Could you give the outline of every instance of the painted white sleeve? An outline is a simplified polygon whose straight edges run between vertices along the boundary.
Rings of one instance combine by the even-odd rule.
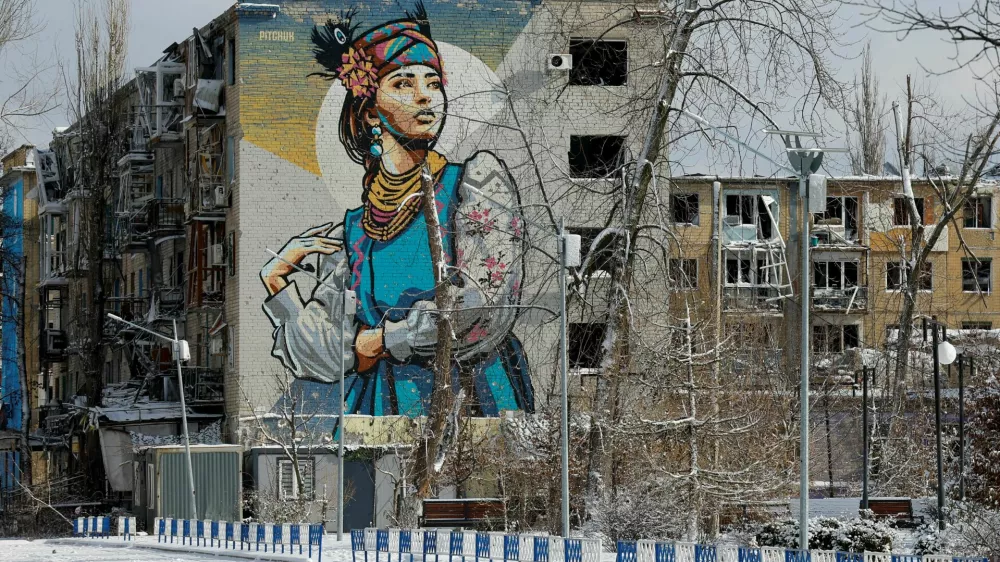
[[[263,308],[274,328],[273,334],[274,342],[272,352],[295,377],[329,383],[338,381],[342,360],[345,372],[354,368],[353,342],[357,328],[352,316],[345,315],[343,308],[343,282],[348,271],[348,262],[345,252],[341,251],[329,256],[321,256],[318,276],[324,281],[318,284],[309,299],[302,299],[297,280],[291,280],[285,288],[264,301]],[[341,322],[343,329],[343,356],[341,356]],[[302,280],[304,274],[300,272],[292,275]]]

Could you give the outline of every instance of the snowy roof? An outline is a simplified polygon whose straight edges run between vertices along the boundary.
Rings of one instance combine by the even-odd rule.
[[[112,422],[120,423],[124,422],[157,421],[176,419],[181,419],[181,408],[179,402],[144,402],[140,401],[134,405],[127,406],[100,407],[95,409],[98,414],[103,416]],[[188,418],[205,419],[219,417],[215,415],[192,413],[188,411]]]

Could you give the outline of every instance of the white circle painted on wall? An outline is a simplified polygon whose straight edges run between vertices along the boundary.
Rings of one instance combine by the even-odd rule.
[[[503,82],[483,61],[461,48],[444,42],[437,42],[447,79],[448,113],[444,128],[435,149],[453,162],[464,160],[478,150],[494,148],[487,143],[491,120],[504,108]],[[316,129],[317,158],[325,184],[333,197],[339,199],[346,196],[353,204],[348,204],[347,208],[360,205],[364,168],[350,160],[339,138],[339,123],[346,92],[342,84],[335,80],[331,85],[317,118]]]

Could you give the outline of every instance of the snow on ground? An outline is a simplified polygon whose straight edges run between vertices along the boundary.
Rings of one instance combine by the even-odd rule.
[[[250,553],[246,551],[209,547],[180,546],[179,542],[166,546],[172,550],[161,550],[148,547],[160,546],[154,537],[139,537],[129,545],[117,537],[106,539],[63,539],[32,541],[10,540],[0,540],[0,562],[158,562],[165,561],[188,562],[244,562],[249,559],[272,560],[283,562],[305,562],[309,560],[307,547],[300,556],[297,549],[293,554],[278,552],[276,556],[263,551]],[[324,539],[322,562],[352,562],[349,536],[342,542],[338,543],[335,535],[326,535]],[[313,560],[319,560],[314,550]]]

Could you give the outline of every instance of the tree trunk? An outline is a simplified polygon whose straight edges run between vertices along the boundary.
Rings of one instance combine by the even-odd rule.
[[[609,328],[611,332],[609,357],[602,374],[597,380],[588,439],[587,501],[589,514],[593,514],[603,489],[601,473],[605,464],[605,428],[613,426],[618,417],[620,379],[629,371],[630,357],[630,323],[629,304],[621,293],[631,293],[635,256],[633,247],[644,210],[644,205],[653,174],[653,167],[659,158],[668,122],[668,111],[678,87],[683,56],[676,55],[686,50],[693,31],[692,26],[696,14],[693,10],[684,13],[674,30],[667,51],[668,62],[657,97],[653,102],[653,113],[643,152],[636,165],[635,179],[626,186],[623,216],[625,236],[618,241],[621,272],[619,284],[610,288],[613,292],[609,309]],[[688,5],[695,4],[689,0]]]
[[[452,374],[452,341],[454,336],[450,313],[454,307],[454,295],[450,288],[441,229],[435,195],[435,187],[428,167],[424,164],[422,180],[423,211],[427,228],[431,257],[434,265],[435,303],[437,310],[437,344],[433,361],[434,387],[431,397],[430,412],[416,455],[414,472],[417,498],[425,499],[431,496],[436,473],[440,472],[443,453],[441,449],[448,423],[449,415],[453,412],[456,398],[456,390]]]

